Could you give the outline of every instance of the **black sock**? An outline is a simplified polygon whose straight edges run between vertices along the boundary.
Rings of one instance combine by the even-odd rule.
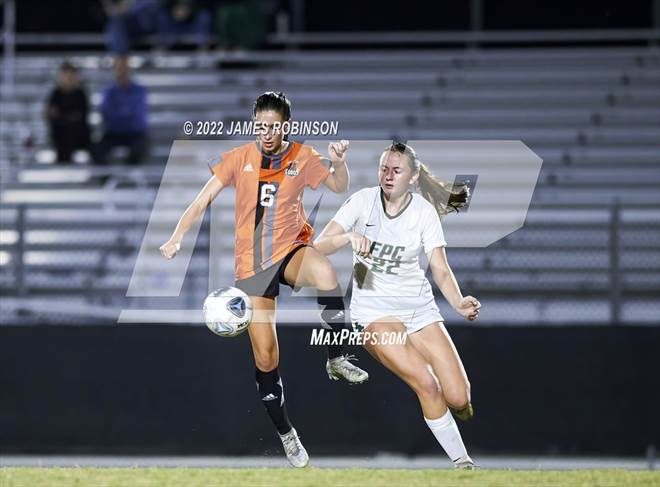
[[[268,372],[264,372],[256,368],[256,375],[257,389],[264,406],[268,414],[280,435],[287,433],[293,428],[289,420],[284,401],[283,387],[277,366],[276,368]]]
[[[345,310],[342,292],[338,284],[333,290],[327,291],[323,291],[319,290],[317,300],[318,304],[322,307],[321,316],[322,320],[332,329],[333,336],[340,333],[345,326]],[[328,358],[330,359],[341,356],[343,348],[341,344],[335,345],[327,345]]]

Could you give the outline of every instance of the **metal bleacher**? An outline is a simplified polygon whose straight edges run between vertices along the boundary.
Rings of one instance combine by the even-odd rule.
[[[151,156],[144,166],[135,169],[120,164],[101,168],[79,163],[64,167],[40,163],[48,149],[47,131],[42,116],[45,96],[59,64],[65,57],[79,64],[96,112],[102,89],[111,76],[104,53],[24,55],[16,57],[16,85],[12,97],[0,101],[3,125],[0,158],[3,168],[0,251],[1,322],[109,322],[129,301],[125,295],[173,139],[184,138],[181,129],[184,120],[248,120],[253,98],[266,89],[283,90],[293,101],[296,120],[339,120],[342,139],[520,139],[544,160],[525,227],[487,248],[449,248],[449,259],[463,290],[479,296],[484,305],[483,324],[660,323],[660,51],[654,46],[490,49],[486,50],[290,51],[250,53],[239,59],[218,58],[203,68],[190,63],[186,54],[173,54],[154,63],[135,55],[136,78],[149,89]],[[198,304],[208,289],[209,225],[204,223],[183,292]],[[176,224],[180,207],[174,204],[158,217],[155,241],[164,242]],[[376,184],[373,167],[351,163],[352,191]],[[231,283],[233,232],[212,236],[220,240],[222,272]],[[316,220],[319,230],[345,197],[329,194]],[[192,190],[198,186],[199,170],[209,175],[206,166],[191,158],[190,171],[178,173]],[[213,205],[225,213],[221,219],[231,228],[231,202],[220,197]],[[346,259],[336,264],[346,271],[351,263]],[[94,127],[101,123],[98,114],[92,115]],[[360,152],[351,153],[351,161],[360,160]]]

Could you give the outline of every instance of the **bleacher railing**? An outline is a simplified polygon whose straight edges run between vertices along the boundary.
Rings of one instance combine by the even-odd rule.
[[[13,271],[15,286],[12,292],[2,292],[17,298],[34,298],[34,290],[29,287],[27,277],[31,267],[26,262],[26,253],[34,249],[43,251],[52,250],[66,250],[66,243],[38,244],[30,244],[26,236],[31,227],[28,221],[28,203],[2,205],[4,209],[15,208],[17,212],[14,229],[18,235],[13,242],[6,241],[0,244],[0,250],[11,255],[9,266]],[[624,278],[624,270],[621,264],[621,255],[623,248],[621,235],[623,224],[621,214],[628,208],[615,199],[609,206],[608,235],[607,247],[609,258],[608,274],[609,278],[609,290],[597,293],[609,303],[609,319],[604,322],[614,325],[623,323],[622,309],[627,289]],[[105,248],[101,251],[107,255],[95,266],[78,269],[74,260],[64,265],[69,272],[83,271],[93,274],[111,272],[112,269],[107,268],[107,256],[114,252],[130,252],[138,250],[131,244],[125,241],[122,248]],[[184,286],[183,297],[191,307],[195,307],[194,295],[199,291],[198,286],[206,287],[208,276],[199,275],[191,268]],[[77,293],[86,297],[108,293],[108,289],[91,287],[69,290],[68,293]],[[532,291],[521,288],[516,294],[542,299],[552,297],[552,293],[540,290]],[[124,298],[125,291],[114,290],[119,301]],[[488,295],[488,288],[476,290]],[[580,300],[579,292],[575,292],[575,299]],[[484,272],[498,272],[485,269]],[[530,267],[529,272],[535,272]]]
[[[290,47],[316,45],[335,45],[339,47],[347,45],[371,46],[376,45],[444,45],[448,44],[477,46],[482,45],[515,44],[563,44],[572,45],[586,43],[639,42],[655,44],[660,40],[660,29],[574,29],[572,30],[518,30],[496,31],[479,30],[473,31],[447,31],[351,32],[298,32],[272,33],[267,38],[267,44],[272,47]],[[95,47],[104,47],[106,38],[103,34],[77,33],[20,33],[15,35],[15,42],[18,47],[31,45],[35,46],[58,45],[64,47],[78,46]],[[149,44],[155,44],[156,38],[152,36],[145,36],[144,41]],[[194,44],[195,39],[191,37],[190,42]]]

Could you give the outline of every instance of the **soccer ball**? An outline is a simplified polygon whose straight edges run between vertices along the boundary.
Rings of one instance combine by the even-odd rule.
[[[203,309],[203,314],[206,325],[212,332],[220,336],[227,337],[233,337],[241,334],[246,330],[252,317],[252,305],[248,296],[242,291],[233,287],[224,287],[214,291],[208,295],[204,302]]]

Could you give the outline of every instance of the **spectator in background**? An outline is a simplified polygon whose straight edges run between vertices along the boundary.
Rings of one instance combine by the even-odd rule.
[[[106,28],[106,41],[108,50],[114,54],[124,55],[129,51],[131,42],[137,37],[156,33],[158,28],[158,20],[161,10],[160,2],[156,0],[102,0],[103,9],[108,17],[108,22]]]
[[[58,163],[71,162],[73,150],[82,149],[89,150],[90,140],[90,132],[88,122],[88,113],[89,109],[87,95],[81,84],[77,68],[68,62],[64,62],[60,67],[56,87],[51,91],[47,104],[46,115],[49,125],[51,141],[56,150]]]
[[[102,99],[101,110],[104,126],[104,134],[97,147],[95,161],[99,164],[105,164],[109,152],[115,147],[120,146],[127,147],[129,151],[128,163],[134,165],[140,163],[146,155],[148,142],[147,119],[147,94],[146,89],[132,80],[128,58],[124,56],[117,56],[114,62],[115,82],[104,90]]]
[[[256,0],[226,0],[216,9],[214,26],[222,47],[232,50],[252,50],[257,48],[264,42],[266,34],[264,4]]]
[[[162,0],[161,3],[162,8],[158,17],[158,29],[161,47],[165,48],[169,48],[183,36],[190,35],[195,37],[195,41],[200,49],[207,49],[210,43],[211,25],[211,16],[209,12],[200,1],[190,0]]]

